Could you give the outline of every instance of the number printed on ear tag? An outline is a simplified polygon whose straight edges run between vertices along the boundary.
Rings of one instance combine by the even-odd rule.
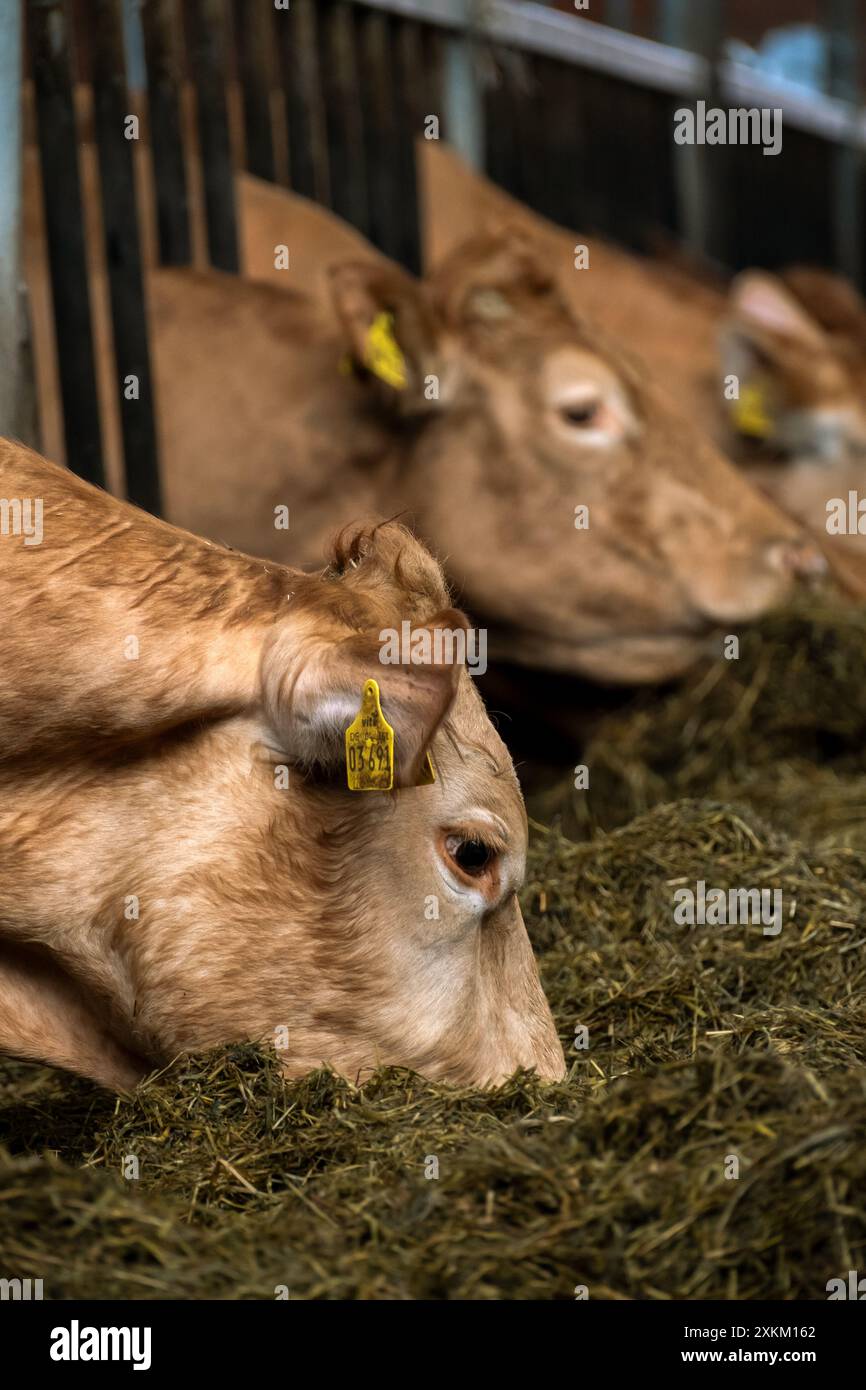
[[[345,733],[347,783],[351,791],[390,791],[393,786],[394,762],[394,730],[385,719],[381,709],[379,686],[375,679],[369,678],[364,684],[360,711]]]

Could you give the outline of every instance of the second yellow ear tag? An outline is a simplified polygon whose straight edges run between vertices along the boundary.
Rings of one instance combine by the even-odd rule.
[[[345,733],[347,781],[349,789],[355,791],[387,791],[392,789],[394,772],[394,731],[385,719],[381,709],[379,686],[375,679],[369,678],[364,684],[360,711]]]
[[[739,399],[732,401],[734,422],[739,433],[753,438],[766,439],[772,432],[773,424],[766,408],[766,394],[763,386],[757,383],[743,387]]]
[[[408,382],[405,358],[397,342],[394,332],[394,316],[383,310],[377,315],[366,334],[364,348],[364,366],[388,385],[396,389],[406,389]]]

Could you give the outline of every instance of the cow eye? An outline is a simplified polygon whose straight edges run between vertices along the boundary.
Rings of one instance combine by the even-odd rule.
[[[560,408],[560,416],[565,423],[573,426],[584,427],[592,424],[598,415],[599,409],[599,403],[593,399],[588,401],[566,405]]]
[[[470,877],[480,877],[493,859],[495,852],[492,847],[478,839],[449,834],[445,840],[446,851],[453,864],[464,874]]]

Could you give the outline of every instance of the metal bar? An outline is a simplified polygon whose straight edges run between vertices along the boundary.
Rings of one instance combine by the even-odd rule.
[[[88,281],[87,263],[78,164],[77,136],[71,79],[69,31],[63,4],[48,5],[30,0],[28,14],[43,190],[67,464],[82,477],[101,486],[105,482]]]
[[[400,254],[397,242],[400,209],[394,180],[394,167],[399,137],[394,89],[394,76],[389,39],[389,19],[384,13],[373,12],[364,16],[361,28],[359,53],[361,81],[361,94],[368,187],[370,238],[377,247],[388,255],[396,258]]]
[[[0,9],[0,189],[5,190],[0,205],[0,339],[6,348],[0,357],[0,434],[12,436],[36,445],[35,395],[21,264],[22,182],[22,116],[23,12],[19,3]]]
[[[278,16],[280,71],[288,130],[290,184],[293,189],[330,207],[330,174],[328,160],[328,141],[318,57],[318,17],[311,0],[294,0],[291,10]]]
[[[866,147],[866,113],[851,109],[848,103],[835,98],[809,93],[799,93],[789,85],[757,78],[752,69],[728,60],[721,68],[721,91],[726,104],[737,106],[783,108],[785,126],[832,141],[837,141],[848,136],[860,147]]]
[[[473,0],[464,0],[459,7],[459,32],[449,38],[446,44],[443,80],[443,112],[445,120],[445,134],[451,144],[471,167],[482,169],[484,162],[484,111],[480,85],[477,76],[475,46],[471,28],[478,8]]]
[[[657,21],[656,25],[658,40],[665,45],[690,49],[688,38],[688,29],[691,22],[689,0],[657,0]]]
[[[280,84],[283,97],[283,109],[286,125],[286,144],[289,180],[289,185],[294,191],[311,198],[315,198],[315,179],[308,111],[303,97],[298,50],[298,17],[296,8],[280,13],[277,18],[277,44]]]
[[[366,8],[381,9],[400,17],[420,20],[442,26],[453,26],[463,0],[355,0]]]
[[[330,207],[330,173],[318,43],[320,17],[312,0],[295,0],[298,28],[300,93],[306,106],[313,171],[314,191],[316,200]]]
[[[494,41],[511,44],[531,53],[572,62],[658,90],[681,94],[695,91],[701,84],[705,64],[693,54],[599,24],[577,23],[570,17],[532,3],[518,3],[514,0],[493,0],[485,11],[484,35]]]
[[[122,0],[123,10],[123,27],[125,66],[128,88],[137,95],[143,91],[146,85],[147,77],[141,10],[146,0]]]
[[[660,90],[686,93],[698,87],[701,62],[691,54],[670,49],[659,43],[597,24],[578,23],[570,16],[526,0],[482,0],[471,22],[480,36],[492,41],[520,48],[526,52],[576,63]],[[465,0],[353,0],[364,8],[379,9],[448,29],[465,27]]]
[[[263,179],[273,182],[275,173],[273,134],[271,126],[271,90],[275,86],[273,57],[275,11],[272,5],[254,4],[251,8],[246,0],[234,0],[235,28],[239,53],[238,63],[242,90],[246,163],[246,170]]]
[[[577,23],[570,16],[526,0],[485,0],[478,34],[485,39],[570,63],[688,100],[701,96],[708,87],[707,61],[697,54],[599,24]],[[849,137],[860,147],[866,148],[866,113],[858,112],[853,121],[847,102],[810,93],[800,94],[790,86],[760,77],[750,68],[727,59],[719,68],[721,94],[726,104],[783,108],[786,126],[830,140]],[[455,0],[352,0],[361,7],[384,10],[445,28],[460,27],[455,16]]]
[[[862,195],[863,151],[847,135],[838,142],[833,154],[832,184],[833,233],[835,257],[837,266],[856,283],[862,283],[863,267],[863,220]],[[859,107],[859,0],[831,0],[829,5],[828,28],[831,46],[830,85],[832,95],[845,102],[852,117]]]
[[[183,0],[189,63],[197,97],[196,115],[203,170],[204,193],[210,263],[216,268],[236,272],[240,269],[234,187],[234,172],[226,97],[227,23],[225,0]]]
[[[159,515],[161,508],[153,392],[131,142],[127,130],[131,116],[126,77],[120,0],[92,0],[87,13],[91,41],[95,137],[99,161],[103,228],[115,354],[116,387],[122,433],[127,497],[136,504]]]
[[[321,22],[322,52],[321,70],[328,143],[329,168],[331,176],[333,211],[367,235],[369,231],[369,211],[366,182],[365,147],[358,46],[354,23],[356,17],[349,5],[339,2],[328,10]]]
[[[629,32],[632,28],[633,18],[633,9],[632,0],[606,0],[605,11],[605,22],[612,27]]]
[[[160,260],[161,264],[188,264],[192,256],[187,185],[184,157],[184,142],[180,95],[183,68],[180,50],[180,36],[174,0],[145,0],[141,10],[146,58],[148,115],[156,197]]]
[[[674,171],[682,230],[686,244],[696,256],[725,258],[725,200],[723,190],[728,168],[727,150],[709,149],[703,145],[675,145]],[[702,95],[710,109],[721,104],[721,55],[724,38],[724,0],[704,0],[701,6],[687,11],[677,2],[677,38],[704,59],[707,84]]]

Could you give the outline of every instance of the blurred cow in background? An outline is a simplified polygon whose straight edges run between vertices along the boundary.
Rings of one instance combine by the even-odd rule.
[[[745,272],[728,288],[717,276],[639,257],[598,238],[578,236],[546,221],[466,166],[453,152],[436,142],[418,140],[425,260],[429,273],[474,226],[519,226],[542,251],[563,293],[576,310],[591,313],[613,337],[640,356],[648,372],[690,420],[712,438],[782,508],[820,538],[839,580],[853,593],[866,595],[866,535],[827,533],[827,502],[866,485],[866,307],[857,292],[838,275],[810,268],[793,268],[778,277],[762,271]],[[586,251],[585,268],[577,268],[576,253]],[[731,394],[730,375],[738,378],[738,397]]]
[[[785,599],[797,577],[819,573],[822,563],[789,521],[755,493],[666,397],[623,345],[570,309],[547,258],[521,233],[464,240],[424,285],[385,260],[335,219],[287,194],[270,191],[255,203],[242,237],[247,265],[261,272],[279,244],[297,248],[289,269],[269,275],[282,286],[311,284],[309,295],[202,270],[151,270],[148,279],[163,488],[169,519],[248,552],[303,565],[319,565],[335,530],[349,518],[405,513],[445,564],[451,581],[488,631],[491,657],[521,666],[626,683],[663,680],[686,669],[720,628],[755,618]],[[352,258],[331,269],[327,302],[322,262],[351,247]]]

